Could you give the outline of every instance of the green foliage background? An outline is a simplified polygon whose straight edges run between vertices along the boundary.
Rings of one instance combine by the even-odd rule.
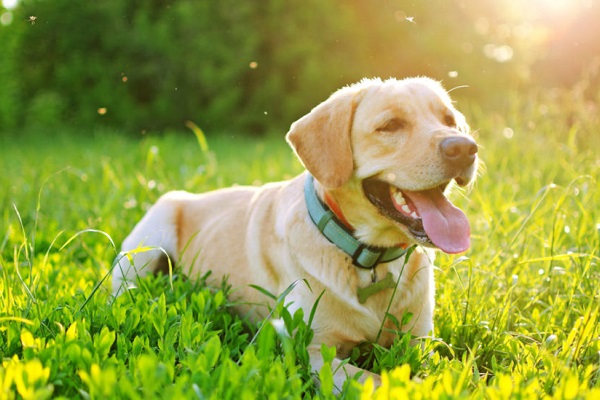
[[[15,9],[0,9],[0,380],[0,398],[349,398],[595,399],[600,397],[600,305],[598,294],[600,239],[600,135],[599,3],[595,0],[426,0],[413,2],[388,0],[141,1],[21,0]],[[281,297],[270,319],[251,327],[232,314],[228,286],[207,288],[204,282],[160,276],[142,280],[138,289],[113,301],[110,294],[110,270],[121,241],[157,198],[171,188],[201,192],[236,184],[253,184],[289,178],[303,170],[281,137],[289,124],[340,86],[371,76],[429,75],[442,80],[454,97],[474,129],[486,169],[467,197],[456,191],[452,201],[467,212],[472,226],[473,247],[461,257],[437,257],[435,337],[413,347],[405,334],[390,348],[357,349],[349,361],[384,374],[384,385],[375,391],[348,381],[339,397],[332,394],[331,367],[327,363],[320,373],[321,388],[313,382],[305,349],[312,333],[300,314],[290,315]],[[180,134],[190,119],[212,136],[199,146],[192,133]],[[556,4],[570,4],[569,12],[549,11]],[[323,349],[326,360],[333,356],[333,349]],[[247,137],[257,133],[273,134],[262,138]]]
[[[600,14],[597,3],[573,0],[588,6],[571,18],[542,19],[543,13],[534,7],[536,2],[496,1],[433,0],[413,2],[384,0],[270,0],[251,2],[232,0],[207,1],[179,0],[119,1],[21,0],[15,8],[1,13],[11,21],[0,26],[0,127],[13,132],[24,126],[44,130],[66,123],[78,126],[114,126],[133,133],[183,129],[185,121],[192,120],[209,133],[232,131],[251,133],[286,130],[288,125],[339,87],[365,77],[427,75],[444,80],[447,87],[470,86],[454,94],[479,101],[504,101],[504,91],[540,82],[530,78],[544,76],[551,85],[564,82],[564,75],[554,76],[555,63],[543,63],[544,57],[551,61],[562,43],[565,54],[575,47],[589,52],[560,62],[577,78],[597,46],[593,40],[563,41],[552,32],[580,27],[586,39],[598,33],[592,18],[580,21],[583,16]]]

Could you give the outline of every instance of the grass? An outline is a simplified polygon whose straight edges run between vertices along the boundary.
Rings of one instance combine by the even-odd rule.
[[[302,170],[281,137],[261,139],[221,136],[209,140],[210,152],[202,151],[193,133],[146,137],[139,141],[108,131],[58,133],[39,132],[15,138],[1,138],[0,214],[0,398],[332,398],[329,368],[322,370],[323,387],[317,388],[310,378],[306,345],[312,335],[300,312],[290,316],[281,297],[270,321],[258,327],[248,326],[229,312],[228,285],[214,288],[179,277],[148,277],[134,294],[110,301],[109,269],[123,238],[159,195],[173,188],[203,191],[234,184],[254,184],[291,177]],[[390,350],[376,347],[355,351],[353,362],[366,364],[375,371],[387,370],[383,386],[372,395],[376,398],[591,398],[600,396],[599,256],[600,252],[600,158],[598,154],[600,119],[575,91],[564,98],[539,95],[528,98],[512,96],[500,110],[481,110],[475,105],[462,105],[477,134],[486,168],[476,186],[466,195],[456,192],[453,201],[470,215],[474,246],[462,257],[440,255],[438,259],[435,337],[422,348],[410,346],[409,336],[401,336]],[[370,398],[371,388],[352,383],[344,388],[341,398]],[[331,349],[323,349],[326,358],[333,356]]]

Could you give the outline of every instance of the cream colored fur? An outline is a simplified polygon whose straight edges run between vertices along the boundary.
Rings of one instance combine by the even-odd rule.
[[[309,349],[313,369],[318,372],[323,362],[319,351],[322,343],[337,348],[335,383],[340,389],[347,377],[363,371],[361,381],[370,376],[379,382],[378,376],[349,365],[337,368],[353,347],[364,341],[375,341],[393,292],[389,289],[379,292],[360,305],[356,289],[371,284],[371,273],[353,266],[349,257],[322,236],[308,216],[302,188],[307,175],[303,173],[292,180],[255,187],[234,187],[197,195],[184,192],[168,192],[147,213],[123,243],[122,252],[130,252],[141,246],[157,246],[168,254],[172,262],[192,277],[199,276],[210,270],[215,284],[226,276],[234,289],[231,295],[236,300],[243,300],[235,311],[255,321],[265,318],[271,299],[248,285],[257,285],[275,294],[282,293],[294,280],[307,279],[313,291],[300,283],[286,299],[294,310],[302,306],[307,316],[320,292],[325,291],[313,320],[314,339]],[[455,110],[448,95],[437,82],[426,78],[413,78],[404,80],[366,80],[340,90],[292,125],[287,139],[306,168],[315,177],[316,191],[322,199],[325,190],[338,204],[360,240],[369,245],[388,246],[416,243],[405,227],[382,216],[364,195],[361,185],[363,178],[378,176],[401,188],[416,190],[430,188],[450,179],[437,150],[438,142],[446,136],[469,134],[462,115]],[[377,266],[377,275],[383,277],[389,270],[400,284],[389,311],[399,319],[409,311],[414,317],[404,329],[418,337],[431,335],[433,328],[434,290],[433,265],[434,254],[431,249],[417,248],[403,270],[404,258]],[[113,271],[113,289],[115,296],[136,279],[156,270],[163,253],[160,249],[131,253],[133,264],[125,257]],[[378,128],[394,117],[402,118],[407,124],[401,132],[378,132]],[[396,336],[388,331],[395,326],[387,320],[379,344],[390,347]],[[463,173],[469,182],[474,178],[474,168]],[[457,122],[456,126],[447,126],[448,114]]]

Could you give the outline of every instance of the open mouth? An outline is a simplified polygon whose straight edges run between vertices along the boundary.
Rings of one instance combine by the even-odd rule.
[[[426,245],[432,245],[447,253],[452,254],[464,252],[470,247],[470,228],[468,220],[463,212],[452,204],[444,195],[444,190],[448,184],[448,181],[436,187],[420,191],[413,191],[403,190],[384,181],[376,178],[368,178],[362,182],[364,193],[371,203],[387,218],[406,227],[417,242]]]

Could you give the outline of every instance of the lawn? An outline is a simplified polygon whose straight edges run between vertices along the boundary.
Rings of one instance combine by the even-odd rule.
[[[250,327],[229,312],[228,285],[212,288],[177,275],[146,278],[137,290],[111,301],[109,270],[122,240],[147,209],[163,193],[172,189],[203,191],[234,184],[254,184],[288,178],[303,170],[280,134],[261,138],[227,135],[209,135],[207,150],[191,131],[135,138],[108,130],[66,128],[59,133],[40,131],[0,138],[0,277],[0,398],[201,398],[228,399],[334,397],[327,382],[332,372],[325,367],[321,374],[324,385],[318,389],[310,378],[306,346],[311,334],[300,313],[289,315],[282,295],[272,317],[285,324],[267,322]],[[440,255],[437,262],[437,302],[434,337],[421,346],[411,347],[406,336],[400,336],[391,349],[372,348],[362,362],[377,373],[385,369],[384,385],[373,394],[377,398],[573,398],[600,397],[599,257],[600,251],[600,188],[599,118],[593,105],[567,93],[562,96],[524,95],[507,97],[506,103],[492,110],[473,104],[458,104],[468,118],[481,147],[480,154],[486,165],[473,189],[455,193],[452,200],[467,212],[472,226],[472,248],[462,256]],[[343,387],[341,398],[370,398],[371,388],[352,383]]]

